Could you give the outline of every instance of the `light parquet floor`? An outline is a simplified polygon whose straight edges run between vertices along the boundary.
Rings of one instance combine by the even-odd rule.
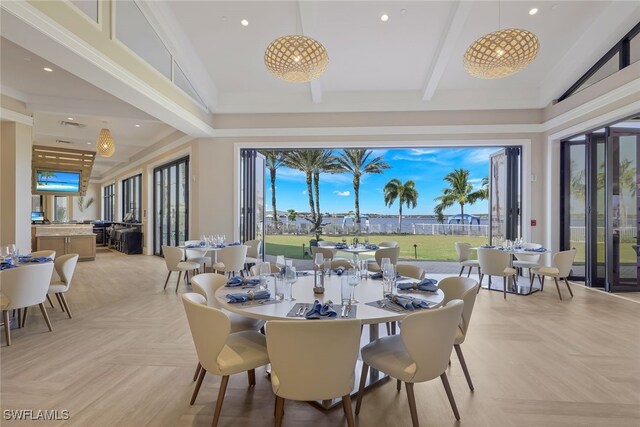
[[[57,425],[82,426],[209,426],[211,421],[220,378],[207,376],[194,407],[188,404],[194,384],[191,380],[197,360],[179,296],[162,288],[166,272],[162,258],[99,253],[96,262],[79,263],[68,298],[74,317],[71,321],[59,308],[49,310],[55,332],[49,333],[38,310],[30,310],[26,328],[12,330],[13,346],[0,349],[0,410],[39,409],[69,410],[69,421],[1,421],[2,426]],[[448,375],[463,420],[456,423],[439,380],[416,385],[415,389],[421,426],[605,426],[640,426],[640,304],[573,285],[575,298],[559,302],[553,283],[548,283],[544,292],[525,297],[509,295],[504,302],[501,293],[482,290],[478,296],[468,338],[462,347],[477,391],[470,393],[455,354]],[[264,426],[272,424],[274,398],[264,370],[257,371],[257,387],[248,389],[246,374],[231,377],[220,422],[221,426]],[[359,426],[410,426],[410,417],[406,394],[396,392],[395,382],[388,382],[365,395],[362,412],[356,421]],[[324,414],[303,402],[286,402],[284,426],[328,426],[347,425],[340,409]]]

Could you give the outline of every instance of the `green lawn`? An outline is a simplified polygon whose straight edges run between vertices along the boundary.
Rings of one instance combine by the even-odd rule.
[[[469,242],[473,247],[488,243],[488,239],[483,237],[403,234],[403,235],[374,236],[369,238],[371,243],[378,243],[384,241],[397,241],[401,247],[400,258],[407,260],[415,260],[414,245],[417,244],[417,260],[453,261],[457,260],[454,243],[458,241]],[[289,258],[303,259],[302,243],[305,245],[305,250],[310,253],[309,240],[315,237],[311,235],[268,235],[265,240],[266,254],[271,255],[283,255]],[[339,236],[321,236],[325,240],[339,241],[344,237],[350,242],[354,235]],[[364,240],[363,236],[359,236],[360,241]],[[367,258],[367,254],[363,254],[362,258]],[[350,256],[346,253],[341,254],[345,256]]]
[[[627,242],[622,242],[620,248],[620,259],[622,264],[635,265],[637,257],[636,253],[631,244]],[[577,251],[575,263],[585,264],[585,242],[572,242],[571,245],[576,248]],[[598,244],[598,263],[605,263],[605,245],[604,242]]]

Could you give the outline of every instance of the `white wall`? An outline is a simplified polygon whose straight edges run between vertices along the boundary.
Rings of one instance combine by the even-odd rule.
[[[94,183],[89,183],[86,194],[84,197],[84,205],[92,198],[94,199],[93,203],[82,212],[78,203],[80,198],[76,196],[70,197],[69,206],[71,213],[70,219],[78,221],[87,220],[93,220],[101,218],[100,204],[101,200],[101,188],[100,184]]]

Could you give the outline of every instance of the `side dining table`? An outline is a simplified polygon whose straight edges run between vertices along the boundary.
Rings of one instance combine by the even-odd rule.
[[[240,287],[222,287],[216,291],[216,296],[223,307],[231,312],[255,319],[266,320],[304,320],[304,316],[291,316],[291,312],[296,304],[304,304],[307,308],[312,306],[316,299],[323,303],[329,301],[337,305],[341,304],[341,282],[343,277],[335,274],[325,277],[325,289],[323,294],[313,294],[314,280],[312,272],[305,275],[300,275],[292,288],[292,294],[296,301],[285,300],[276,302],[272,300],[256,300],[245,303],[229,303],[226,297],[228,293],[248,292]],[[356,314],[352,317],[361,321],[362,325],[369,325],[369,343],[379,337],[379,324],[400,321],[413,311],[405,310],[393,303],[393,308],[382,308],[374,303],[383,299],[383,292],[382,281],[364,277],[354,289],[354,298],[359,302],[353,305]],[[405,295],[427,301],[432,309],[441,306],[444,299],[444,292],[438,289],[437,292],[424,292],[416,291],[406,292],[400,291],[397,295]],[[389,378],[379,372],[371,369],[366,385],[367,389]],[[341,399],[334,399],[320,402],[310,402],[324,411],[341,404]],[[355,378],[353,394],[357,392],[362,363],[358,360],[355,371]],[[270,278],[268,285],[271,295],[275,295],[274,288],[274,278]],[[337,309],[337,317],[331,319],[307,320],[308,321],[331,321],[341,318],[341,312]],[[406,278],[399,278],[398,283],[407,282],[416,280]],[[287,288],[290,284],[284,284]]]

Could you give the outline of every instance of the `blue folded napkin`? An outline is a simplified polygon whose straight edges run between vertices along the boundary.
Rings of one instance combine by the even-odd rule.
[[[374,244],[365,244],[365,249],[372,250],[376,250],[380,247]]]
[[[23,263],[43,263],[50,262],[54,261],[51,258],[47,257],[20,257],[20,262]]]
[[[387,295],[386,298],[407,310],[413,311],[417,308],[418,309],[425,308],[429,308],[429,304],[425,301],[408,297],[401,296],[397,295]]]
[[[254,277],[244,278],[240,276],[235,276],[228,280],[228,281],[226,285],[224,286],[230,287],[234,287],[244,285],[250,285],[254,286],[259,284],[260,282],[260,278],[258,277]]]
[[[400,283],[397,285],[398,289],[403,290],[407,290],[411,289],[430,292],[437,292],[438,289],[436,280],[432,279],[424,278],[421,282],[417,283]]]
[[[344,273],[345,269],[343,267],[339,267],[333,270],[338,276],[340,276]]]
[[[309,274],[309,272],[307,271],[298,271],[296,272],[297,276],[305,276]]]
[[[371,279],[383,279],[383,272],[381,271],[376,273],[375,273],[370,276]],[[400,278],[401,276],[400,274],[396,273],[396,278]]]
[[[5,270],[11,269],[12,268],[16,268],[17,266],[13,264],[2,262],[4,263],[0,263],[0,271]]]
[[[528,248],[524,249],[525,251],[530,252],[546,252],[546,249],[541,247],[542,248]]]
[[[255,291],[250,291],[246,293],[240,293],[228,294],[226,297],[229,303],[240,303],[252,300],[266,299],[270,298],[270,292],[267,290],[261,290],[254,292]]]
[[[309,319],[332,318],[337,317],[337,312],[333,309],[333,305],[332,301],[327,301],[326,303],[322,304],[319,300],[315,300],[312,308],[305,313],[305,318]]]
[[[185,245],[185,248],[198,248],[202,246],[198,243],[199,244],[189,244]]]
[[[229,243],[228,246],[238,246],[242,244],[239,242],[232,242],[234,243]]]
[[[482,245],[481,248],[495,248],[495,246],[493,245]]]
[[[339,243],[335,245],[335,248],[338,249],[348,249],[348,245],[344,243]]]

